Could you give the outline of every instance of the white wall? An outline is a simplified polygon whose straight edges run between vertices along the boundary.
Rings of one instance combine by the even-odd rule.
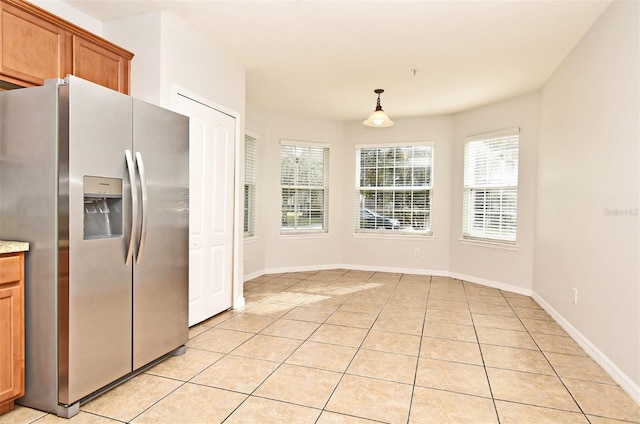
[[[640,401],[640,259],[639,215],[639,82],[639,2],[613,2],[543,87],[540,100],[541,110],[539,142],[537,219],[533,289],[537,297],[556,313],[560,321],[572,328],[577,336],[614,372],[623,372],[619,382]],[[572,288],[578,288],[578,304],[573,304]]]
[[[247,107],[247,128],[258,135],[257,238],[245,243],[245,278],[278,270],[315,269],[340,266],[358,269],[381,270],[437,275],[452,275],[529,295],[532,281],[538,108],[538,94],[532,94],[460,114],[417,118],[397,119],[394,127],[382,129],[364,127],[359,121],[342,124],[300,119],[270,113],[251,106]],[[355,234],[355,146],[361,144],[404,143],[414,141],[434,141],[434,185],[432,195],[432,214],[433,236],[388,236]],[[462,167],[463,137],[515,126],[521,127],[518,244],[517,250],[512,251],[483,246],[460,244],[462,215]],[[280,208],[279,164],[280,139],[287,139],[331,142],[330,234],[328,238],[292,238],[279,236]]]
[[[204,39],[198,36],[182,23],[165,12],[150,12],[145,14],[104,22],[104,37],[135,53],[132,63],[132,96],[166,107],[171,109],[173,86],[175,85],[244,116],[245,102],[245,69],[238,64],[215,52]]]
[[[206,40],[195,35],[190,29],[167,14],[163,12],[162,29],[162,53],[161,62],[163,97],[163,101],[167,102],[171,94],[169,87],[175,84],[240,114],[241,118],[241,128],[244,128],[245,100],[245,69],[240,65],[217,53]]]
[[[449,266],[449,240],[453,117],[445,115],[419,118],[396,119],[393,128],[371,128],[363,126],[361,122],[345,123],[344,128],[342,175],[343,194],[340,200],[343,206],[341,218],[343,223],[341,234],[342,252],[342,262],[347,267],[410,272],[425,274],[443,275],[447,273]],[[434,155],[432,203],[432,215],[433,237],[421,236],[382,236],[354,234],[356,214],[356,166],[355,145],[362,144],[397,143],[401,144],[414,141],[424,141],[435,142]],[[419,249],[419,256],[415,256],[415,249]]]
[[[536,152],[538,129],[538,94],[534,93],[454,115],[454,140],[451,191],[451,223],[450,273],[456,277],[526,294],[530,294],[532,283],[536,182]],[[462,241],[464,138],[470,136],[509,128],[520,127],[518,178],[518,219],[516,232],[517,248],[511,249],[491,246],[485,243]]]
[[[135,97],[157,105],[161,105],[161,52],[162,12],[151,12],[126,18],[105,22],[105,37],[124,48],[134,53],[134,57],[131,64],[131,95]]]
[[[247,104],[247,129],[258,135],[256,238],[245,243],[244,260],[245,278],[268,272],[329,268],[338,266],[423,273],[444,274],[448,271],[451,141],[453,120],[451,116],[399,119],[393,128],[381,131],[363,127],[361,123],[340,123],[297,118],[268,112]],[[436,143],[434,172],[433,213],[434,237],[400,237],[354,236],[355,202],[355,145],[369,143],[399,143],[412,141],[432,141]],[[281,139],[323,142],[330,143],[330,162],[329,235],[317,237],[280,236],[280,143]],[[413,256],[415,248],[420,249],[420,257]]]
[[[290,270],[329,268],[340,264],[342,256],[341,234],[342,230],[342,212],[341,195],[344,183],[343,136],[341,123],[292,117],[264,111],[248,105],[247,110],[247,129],[258,135],[257,192],[257,200],[256,229],[258,240],[245,244],[247,258],[245,276],[260,269],[261,260],[258,256],[258,252],[264,252],[263,272],[276,272]],[[321,236],[280,236],[281,208],[280,173],[280,140],[294,140],[326,143],[330,146],[329,234]]]

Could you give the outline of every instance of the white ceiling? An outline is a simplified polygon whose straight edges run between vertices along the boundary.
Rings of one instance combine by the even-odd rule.
[[[383,87],[382,106],[392,119],[405,117],[456,112],[534,91],[540,87],[609,4],[609,0],[457,1],[215,1],[197,0],[165,1],[65,0],[73,6],[102,21],[159,9],[175,15],[208,40],[213,49],[246,67],[246,91],[247,101],[272,111],[307,117],[344,121],[365,119],[375,106],[374,89]]]

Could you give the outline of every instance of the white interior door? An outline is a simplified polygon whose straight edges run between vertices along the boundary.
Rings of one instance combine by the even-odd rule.
[[[190,117],[190,168],[189,267],[189,326],[193,325],[229,308],[232,306],[233,278],[234,178],[236,123],[234,117],[178,93],[177,111]]]

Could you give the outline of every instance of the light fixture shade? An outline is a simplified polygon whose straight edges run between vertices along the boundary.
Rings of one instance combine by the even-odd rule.
[[[394,125],[394,123],[382,109],[374,111],[367,120],[363,121],[363,125],[374,127],[389,127]]]
[[[380,95],[385,91],[382,89],[377,89],[373,91],[378,95],[376,108],[367,120],[363,121],[364,125],[372,127],[389,127],[394,125],[394,124],[383,110],[381,106]]]

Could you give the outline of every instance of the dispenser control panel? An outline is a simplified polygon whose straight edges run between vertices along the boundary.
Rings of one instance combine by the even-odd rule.
[[[89,196],[102,197],[122,197],[122,180],[123,179],[91,176],[84,176],[83,185],[85,197]]]

